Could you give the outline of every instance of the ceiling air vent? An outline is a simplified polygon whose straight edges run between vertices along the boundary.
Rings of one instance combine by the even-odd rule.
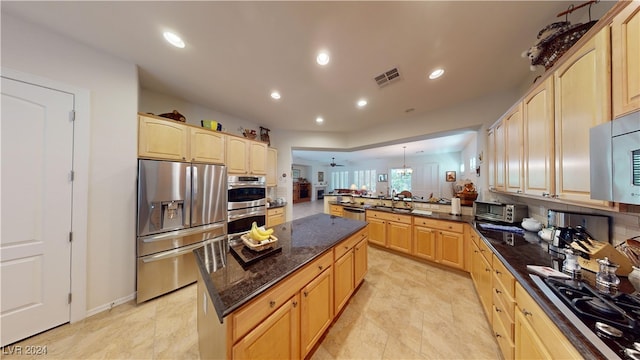
[[[400,74],[398,69],[397,68],[393,68],[379,75],[374,78],[379,87],[383,87],[399,80],[400,80]]]

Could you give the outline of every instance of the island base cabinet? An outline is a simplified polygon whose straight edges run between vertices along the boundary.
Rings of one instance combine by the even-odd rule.
[[[531,326],[524,317],[526,317],[519,310],[516,314],[515,327],[515,333],[516,337],[515,342],[515,359],[551,359],[551,356],[544,347]]]
[[[301,330],[302,358],[304,358],[313,348],[324,332],[330,325],[333,319],[333,289],[332,284],[333,278],[332,273],[332,269],[328,268],[301,291]]]
[[[229,354],[227,354],[228,345],[227,342],[227,326],[228,320],[224,323],[220,323],[215,309],[213,303],[210,298],[202,277],[200,275],[197,282],[197,324],[200,359],[222,359],[229,358]]]
[[[334,266],[335,276],[334,288],[335,300],[335,314],[338,314],[342,308],[346,305],[350,296],[354,290],[354,254],[353,250],[350,250],[337,260],[336,261]]]
[[[368,269],[368,244],[367,239],[362,239],[354,248],[354,263],[354,272],[355,282],[354,286],[356,287],[363,281]]]
[[[233,347],[232,355],[233,359],[295,359],[299,358],[300,351],[299,347],[300,343],[298,327],[299,321],[299,297],[297,294],[284,304],[271,315],[264,320],[261,324],[251,331]]]

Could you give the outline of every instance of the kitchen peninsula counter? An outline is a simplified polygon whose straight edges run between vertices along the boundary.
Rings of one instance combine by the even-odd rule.
[[[277,237],[282,251],[268,256],[244,268],[230,252],[226,251],[224,245],[200,248],[194,251],[198,268],[206,286],[209,295],[213,303],[220,322],[228,315],[262,293],[269,289],[285,278],[331,249],[338,243],[366,227],[367,223],[362,221],[350,220],[325,214],[317,214],[275,226],[273,235]]]

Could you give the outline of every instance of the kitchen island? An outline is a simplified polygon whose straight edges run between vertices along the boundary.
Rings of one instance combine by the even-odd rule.
[[[323,214],[318,214],[282,224],[273,229],[281,250],[252,264],[244,265],[236,258],[225,244],[194,250],[200,273],[198,281],[198,328],[201,358],[277,357],[288,358],[298,358],[307,355],[345,305],[366,274],[367,223]]]

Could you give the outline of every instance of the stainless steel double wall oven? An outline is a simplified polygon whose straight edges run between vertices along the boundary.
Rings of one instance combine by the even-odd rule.
[[[244,233],[251,229],[252,222],[256,222],[259,227],[265,225],[266,219],[266,177],[262,176],[229,176],[227,182],[227,204],[228,234],[230,241],[235,241]]]

